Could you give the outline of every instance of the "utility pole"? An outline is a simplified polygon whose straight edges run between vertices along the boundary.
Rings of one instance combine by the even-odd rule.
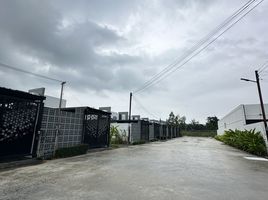
[[[257,70],[255,72],[257,87],[258,87],[258,91],[260,102],[262,112],[264,124],[266,132],[267,139],[268,139],[267,124],[265,110],[262,96],[261,87],[260,88],[259,74]]]
[[[252,80],[243,78],[241,78],[241,80],[251,82],[253,82],[257,84],[258,91],[260,102],[260,103],[263,119],[264,124],[265,128],[267,141],[268,139],[268,133],[267,124],[265,110],[262,96],[260,83],[258,70],[255,70],[255,74],[256,80]]]
[[[61,91],[60,95],[59,108],[59,112],[61,110],[62,102],[63,90],[64,84],[66,84],[65,80],[64,82],[61,82]]]
[[[132,103],[132,92],[130,92],[130,96],[129,107],[129,117],[128,132],[128,144],[130,144],[131,132],[131,126],[130,128],[131,121],[131,117]]]
[[[61,87],[60,98],[59,102],[58,117],[58,122],[56,128],[55,139],[54,150],[53,155],[55,156],[56,151],[57,149],[58,137],[60,128],[61,118],[61,114],[62,100],[64,85],[67,83],[64,81],[62,82],[61,83]]]

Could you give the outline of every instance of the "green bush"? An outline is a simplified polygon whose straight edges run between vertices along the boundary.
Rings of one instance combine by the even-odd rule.
[[[232,131],[234,130],[225,131],[224,135],[219,135],[215,136],[215,140],[216,139],[223,142],[228,145],[232,146],[245,151],[259,156],[263,156],[267,155],[267,151],[265,142],[260,132],[255,132],[255,128],[254,130],[246,131],[248,130],[242,131],[238,130]]]
[[[60,148],[56,150],[55,155],[54,157],[57,158],[62,158],[74,156],[83,154],[87,153],[88,147],[88,145],[86,144],[83,144],[79,145],[71,147],[64,148]]]
[[[216,131],[214,130],[206,130],[196,131],[198,130],[188,131],[184,130],[181,132],[182,136],[200,137],[215,137],[216,135]]]
[[[126,144],[127,142],[127,137],[125,132],[121,132],[121,134],[119,130],[118,131],[118,126],[113,126],[113,124],[110,128],[110,143],[111,145],[118,144]]]

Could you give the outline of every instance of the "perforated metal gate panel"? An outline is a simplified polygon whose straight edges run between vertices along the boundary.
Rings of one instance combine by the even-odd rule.
[[[102,115],[104,114],[89,112],[89,110],[85,116],[85,122],[84,139],[84,143],[90,144],[89,145],[89,147],[92,148],[103,147],[107,147],[109,144],[109,135],[110,123],[110,119],[109,115]]]
[[[10,92],[10,96],[4,95],[0,93],[0,157],[5,156],[20,155],[31,154],[34,147],[35,142],[34,137],[37,131],[39,110],[40,111],[41,102],[33,99],[26,99],[15,97],[14,98],[13,94],[22,93],[14,91],[15,92]]]

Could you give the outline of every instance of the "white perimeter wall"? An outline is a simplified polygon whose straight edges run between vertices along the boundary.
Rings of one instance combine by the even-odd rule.
[[[231,129],[232,130],[236,130],[234,129],[241,130],[251,130],[255,129],[256,131],[261,133],[266,143],[267,148],[268,147],[268,143],[266,135],[265,127],[263,122],[254,123],[246,125],[246,119],[250,120],[255,119],[255,120],[262,119],[261,110],[260,105],[256,104],[251,104],[253,105],[241,105],[236,108],[227,115],[220,120],[218,122],[218,127],[217,134],[220,135],[224,134],[224,131]],[[268,106],[266,103],[265,108],[266,115],[267,117]]]
[[[217,134],[220,135],[224,134],[224,131],[229,129],[236,130],[234,129],[244,130],[244,127],[246,123],[245,121],[243,105],[240,105],[232,111],[227,115],[225,117],[218,121],[218,127]]]
[[[249,105],[245,105],[245,107],[246,119],[250,120],[253,119],[257,120],[258,118],[259,120],[263,119],[261,108],[262,107],[258,104],[247,104]],[[266,118],[268,114],[268,105],[266,104],[264,106],[265,108]]]

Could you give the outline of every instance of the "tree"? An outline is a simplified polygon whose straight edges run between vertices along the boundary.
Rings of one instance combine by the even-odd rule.
[[[174,126],[175,124],[175,116],[173,112],[172,111],[169,115],[169,118],[167,120],[167,124],[170,125]]]
[[[209,130],[217,130],[218,128],[218,123],[219,119],[215,116],[213,117],[207,117],[206,128]]]
[[[173,126],[178,127],[180,124],[180,120],[179,122],[180,118],[179,115],[176,115],[176,117],[172,111],[169,115],[169,118],[167,120],[167,124]]]
[[[186,117],[185,116],[179,117],[179,115],[177,115],[178,119],[178,124],[181,129],[184,130],[186,129]]]

